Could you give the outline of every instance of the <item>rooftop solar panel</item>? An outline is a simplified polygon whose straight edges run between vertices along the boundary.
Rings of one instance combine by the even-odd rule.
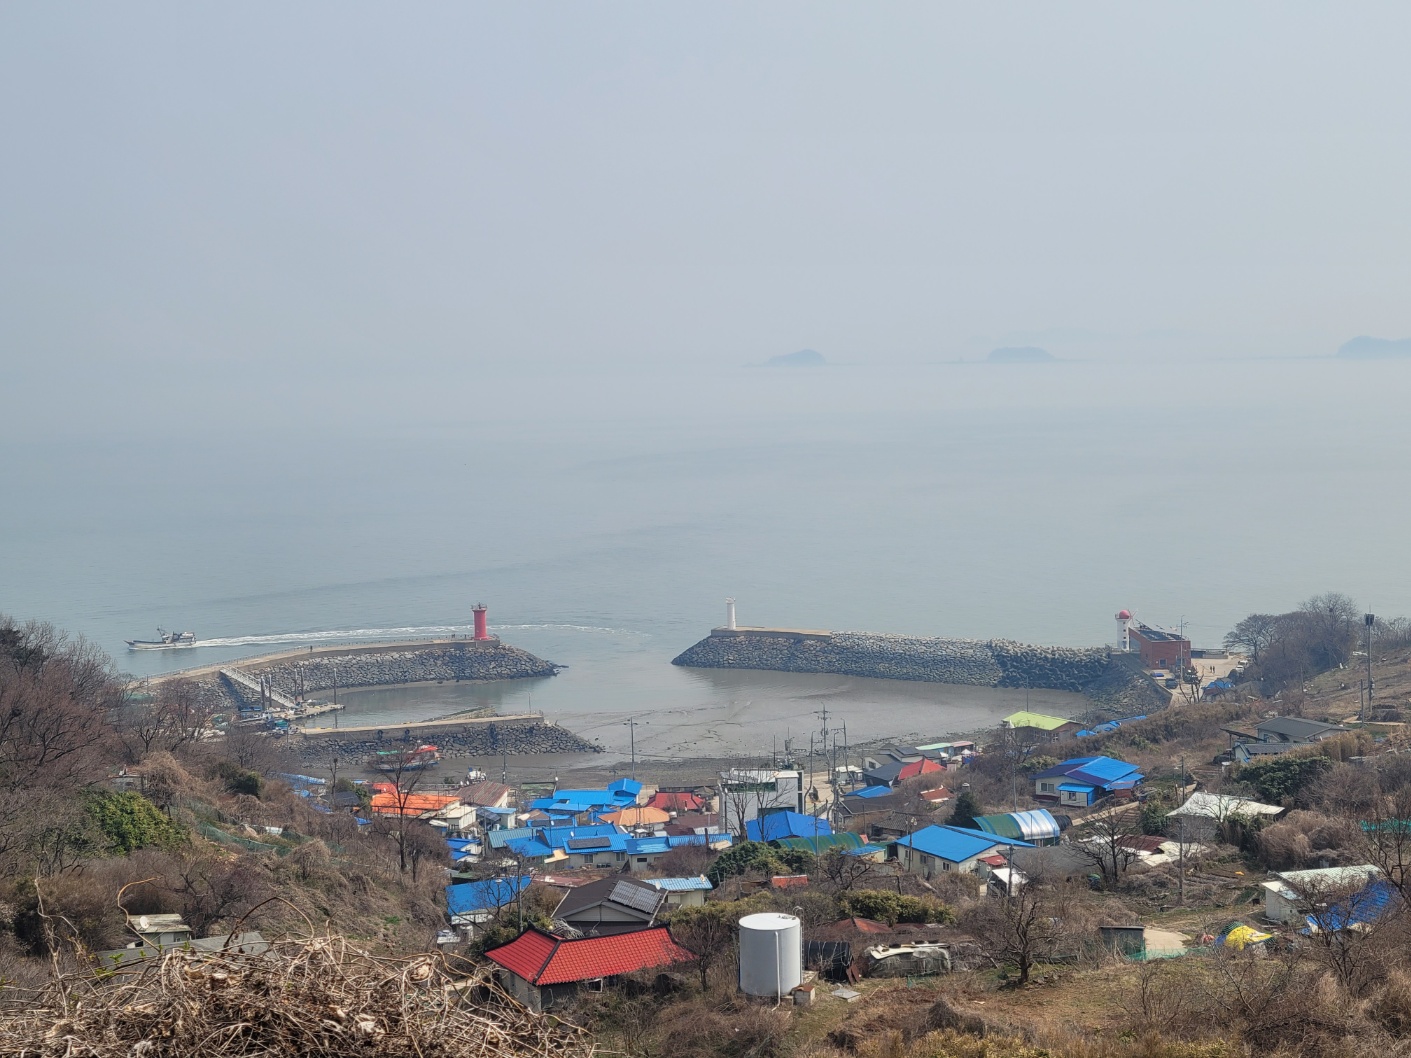
[[[628,881],[619,881],[614,887],[609,897],[612,901],[649,913],[654,911],[661,899],[661,893],[653,889],[643,887]]]
[[[569,849],[576,851],[608,848],[611,844],[611,839],[607,837],[590,837],[586,838],[569,839],[566,844]]]

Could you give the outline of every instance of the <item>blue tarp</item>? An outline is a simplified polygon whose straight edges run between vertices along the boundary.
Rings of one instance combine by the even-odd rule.
[[[826,818],[810,816],[790,811],[771,813],[746,822],[747,838],[751,841],[768,841],[793,837],[810,837],[832,834],[832,827]]]
[[[1371,923],[1384,914],[1398,897],[1397,891],[1391,883],[1383,880],[1375,882],[1349,898],[1332,905],[1320,914],[1306,916],[1308,927],[1300,932],[1309,935],[1315,931],[1334,932]]]

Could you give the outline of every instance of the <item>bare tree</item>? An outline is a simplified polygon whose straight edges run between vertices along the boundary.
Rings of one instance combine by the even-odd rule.
[[[1131,843],[1131,839],[1141,835],[1140,816],[1134,810],[1106,817],[1083,828],[1083,833],[1069,846],[1090,861],[1099,872],[1106,888],[1113,888],[1139,856],[1138,850]]]
[[[1360,828],[1359,847],[1362,859],[1378,867],[1388,882],[1396,888],[1404,903],[1411,895],[1411,787],[1403,787],[1378,799]]]
[[[22,625],[0,616],[0,871],[28,870],[22,861],[41,832],[55,820],[45,807],[57,798],[75,802],[74,793],[103,781],[115,756],[116,743],[109,718],[123,702],[124,689],[106,656],[82,640],[71,640],[49,625],[33,623]]]
[[[819,874],[834,893],[848,892],[859,883],[876,873],[877,864],[872,859],[848,854],[839,849],[834,848],[827,851],[816,860],[817,869]]]
[[[1251,661],[1257,665],[1261,654],[1274,640],[1278,633],[1280,618],[1275,615],[1255,613],[1249,615],[1238,622],[1224,638],[1224,646],[1229,649],[1248,651]]]
[[[119,731],[131,759],[139,760],[155,749],[175,752],[182,747],[200,740],[208,734],[211,719],[216,711],[215,699],[194,681],[179,679],[161,682],[151,701],[132,701],[119,713]]]
[[[1041,876],[1029,880],[1010,895],[982,900],[963,919],[964,927],[975,936],[992,957],[1012,963],[1018,969],[1018,985],[1028,984],[1033,966],[1044,958],[1052,956],[1066,932],[1061,913],[1063,903],[1058,887],[1046,884]]]

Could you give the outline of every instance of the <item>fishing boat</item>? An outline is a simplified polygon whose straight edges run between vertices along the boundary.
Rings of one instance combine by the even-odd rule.
[[[129,640],[125,641],[130,650],[153,650],[196,647],[196,639],[194,631],[168,632],[158,628],[159,639],[155,640]]]
[[[381,750],[376,752],[370,762],[372,769],[382,772],[396,772],[420,770],[437,765],[440,760],[439,748],[433,745],[422,745],[413,750]]]

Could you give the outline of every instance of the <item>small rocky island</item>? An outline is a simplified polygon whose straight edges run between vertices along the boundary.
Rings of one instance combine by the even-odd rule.
[[[1359,336],[1345,343],[1339,348],[1337,356],[1344,359],[1387,359],[1411,357],[1411,338],[1397,339],[1387,339],[1368,336]]]
[[[1053,362],[1056,358],[1046,350],[1038,347],[1025,346],[1023,347],[1003,347],[992,350],[987,357],[987,361],[991,363],[1024,363]]]
[[[765,366],[776,367],[801,367],[822,366],[826,364],[825,358],[815,350],[809,349],[803,349],[793,353],[771,356]]]

